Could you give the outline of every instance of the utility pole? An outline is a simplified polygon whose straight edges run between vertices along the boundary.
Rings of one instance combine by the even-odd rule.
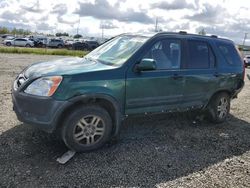
[[[102,40],[104,37],[104,26],[102,24]]]
[[[101,36],[103,40],[104,36],[104,26],[105,28],[104,23],[105,25],[104,21],[102,21],[100,22]]]
[[[79,33],[79,29],[80,21],[80,17],[79,19],[77,29],[77,36]]]
[[[158,17],[156,17],[155,24],[155,32],[158,32]]]
[[[245,45],[245,42],[247,38],[248,33],[245,33],[244,39],[243,42],[243,49]]]

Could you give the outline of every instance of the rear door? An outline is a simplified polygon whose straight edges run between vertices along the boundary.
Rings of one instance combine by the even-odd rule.
[[[217,72],[215,66],[215,56],[209,43],[206,41],[195,39],[188,39],[185,44],[186,48],[186,60],[182,70],[185,78],[184,92],[183,95],[182,108],[199,108],[206,104],[211,96],[216,90],[218,87],[219,82],[218,81]]]
[[[55,45],[55,40],[53,39],[51,39],[49,43],[50,48],[51,47],[54,47]]]
[[[170,38],[164,37],[152,43],[146,51],[141,57],[138,61],[144,58],[154,59],[156,63],[157,69],[152,71],[148,71],[136,72],[132,70],[128,72],[126,82],[126,114],[140,113],[155,112],[174,110],[178,109],[180,104],[182,100],[183,92],[183,88],[184,82],[180,68],[181,60],[182,40],[177,38]]]

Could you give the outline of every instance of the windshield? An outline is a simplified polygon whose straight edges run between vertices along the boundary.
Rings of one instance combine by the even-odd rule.
[[[105,43],[99,47],[88,54],[85,58],[93,59],[102,63],[111,65],[118,66],[122,64],[136,52],[148,38],[149,37],[139,36],[128,36],[122,35],[124,36],[119,36]]]

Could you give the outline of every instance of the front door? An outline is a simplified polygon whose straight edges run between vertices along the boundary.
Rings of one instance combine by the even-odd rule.
[[[140,113],[157,112],[176,110],[178,109],[182,100],[183,92],[184,81],[182,72],[180,71],[181,57],[181,39],[164,38],[154,42],[147,51],[143,54],[141,59],[145,58],[149,58],[155,61],[157,66],[156,70],[150,71],[134,72],[136,71],[128,71],[127,75],[126,84],[126,114]]]
[[[20,46],[21,42],[21,39],[14,39],[14,46]]]

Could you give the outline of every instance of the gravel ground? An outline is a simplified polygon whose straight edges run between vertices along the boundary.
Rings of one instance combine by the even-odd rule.
[[[128,118],[125,122],[118,142],[108,144],[100,150],[88,153],[76,154],[66,165],[60,165],[55,159],[68,150],[61,141],[56,140],[54,135],[50,135],[35,129],[18,121],[12,109],[10,89],[15,76],[26,66],[33,62],[58,58],[54,56],[0,54],[0,180],[0,187],[250,187],[250,113],[248,109],[250,105],[250,81],[246,79],[246,84],[238,99],[232,101],[231,115],[225,123],[217,125],[212,124],[205,121],[193,124],[191,116],[187,114],[176,114],[160,115],[144,117]]]

